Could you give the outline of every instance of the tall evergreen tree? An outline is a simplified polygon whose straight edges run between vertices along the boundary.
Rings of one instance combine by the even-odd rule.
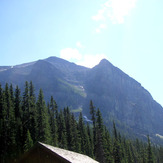
[[[21,99],[20,94],[21,94],[20,90],[18,86],[16,86],[15,93],[14,107],[15,115],[16,120],[17,118],[21,118],[22,120],[22,116],[21,103]]]
[[[92,100],[90,102],[90,106],[89,107],[90,111],[91,119],[93,123],[93,139],[94,145],[94,149],[93,150],[95,155],[95,150],[96,146],[95,148],[96,136],[96,111],[94,106]]]
[[[25,152],[29,150],[33,145],[33,141],[31,137],[31,135],[28,129],[27,134],[26,140],[24,146],[24,150]]]
[[[159,159],[160,163],[162,163],[163,161],[163,147],[161,146],[159,150]]]
[[[19,90],[18,86],[16,86],[15,93],[14,108],[15,115],[16,127],[16,137],[17,151],[18,155],[20,155],[22,150],[24,149],[22,148],[24,144],[23,139],[23,134],[22,136],[23,132],[22,117],[22,113],[21,100],[20,93],[21,95],[20,88]]]
[[[147,163],[154,163],[153,156],[152,147],[151,149],[151,144],[150,139],[148,134],[147,138],[148,140],[147,153]]]
[[[105,158],[107,163],[112,163],[113,162],[112,153],[112,148],[111,137],[109,132],[105,126],[104,129],[104,144]]]
[[[83,120],[83,116],[81,112],[80,113],[78,123],[78,128],[81,139],[81,143],[80,141],[81,147],[81,151],[84,155],[86,152],[86,143],[85,132],[85,128]]]
[[[94,150],[93,152],[94,146],[93,137],[93,133],[91,129],[89,124],[87,122],[87,132],[90,144],[90,147],[89,156],[93,158],[94,156]]]
[[[133,149],[131,148],[133,148],[130,142],[129,143],[127,146],[127,159],[128,163],[134,163],[134,159],[133,157],[134,153],[133,155]]]
[[[67,149],[67,136],[65,122],[62,110],[60,110],[60,112],[58,116],[58,122],[57,120],[58,128],[58,133],[59,147],[66,149]]]
[[[43,93],[41,89],[40,89],[37,102],[38,118],[38,136],[37,140],[40,141],[45,142],[43,143],[51,144],[51,135],[49,122],[47,109],[44,99]]]
[[[7,134],[8,140],[9,145],[10,143],[10,148],[8,148],[9,154],[12,157],[16,156],[15,155],[15,151],[16,143],[15,138],[16,134],[15,127],[15,121],[14,106],[13,102],[14,102],[12,98],[13,98],[15,97],[11,97],[10,91],[11,92],[13,93],[13,90],[11,85],[11,90],[9,90],[8,85],[9,84],[6,84],[5,89],[5,101],[7,105],[7,117],[8,115],[7,119],[8,121],[7,120],[8,135]],[[13,96],[13,94],[11,95]]]
[[[71,116],[72,121],[71,119],[72,133],[72,151],[77,151],[75,152],[81,153],[81,144],[80,143],[81,141],[79,133],[77,126],[77,120],[76,122],[75,118],[73,113]]]
[[[71,150],[72,150],[72,127],[74,126],[71,125],[72,123],[70,111],[68,107],[66,108],[64,108],[64,117],[66,129],[67,137],[67,141],[68,149]]]
[[[104,129],[102,117],[100,110],[98,108],[96,115],[97,119],[96,117],[96,140],[95,144],[96,142],[95,148],[96,146],[95,153],[96,159],[102,163],[105,163],[106,161],[105,157],[104,144]]]
[[[4,92],[1,86],[1,83],[0,85],[0,162],[4,163],[2,162],[4,162],[5,148],[4,144],[5,146],[5,140],[6,142],[4,135],[6,131],[5,130],[5,120],[6,112],[4,106]]]
[[[49,108],[50,120],[49,118],[50,122],[50,124],[52,139],[52,143],[54,146],[58,146],[58,131],[57,133],[58,129],[56,118],[57,106],[57,105],[55,101],[51,95],[50,107]]]
[[[14,92],[12,84],[11,84],[9,89],[10,93],[10,98],[13,105],[14,102]]]
[[[119,141],[117,132],[116,127],[114,121],[113,123],[113,133],[114,137],[113,141],[114,139],[113,144],[113,153],[114,163],[121,163],[121,150]]]
[[[23,130],[22,139],[24,145],[26,138],[26,134],[30,124],[29,121],[29,109],[30,111],[29,106],[29,84],[26,80],[25,85],[25,89],[23,93],[22,106],[22,122]]]
[[[28,128],[31,135],[33,141],[36,142],[38,134],[38,128],[37,130],[38,122],[37,124],[38,113],[36,107],[36,99],[34,91],[34,87],[32,81],[31,81],[29,85],[29,115],[28,120],[29,118],[29,123]]]
[[[16,145],[15,137],[16,133],[15,126],[15,118],[13,104],[11,98],[10,91],[8,85],[8,83],[6,83],[5,88],[2,95],[3,96],[1,100],[2,104],[1,117],[2,115],[1,124],[1,137],[2,141],[1,148],[3,160],[6,156],[8,158],[12,158],[14,157],[16,153],[15,149]]]

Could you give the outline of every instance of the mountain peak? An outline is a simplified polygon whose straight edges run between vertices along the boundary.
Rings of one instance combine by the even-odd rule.
[[[101,60],[99,64],[100,65],[105,65],[103,66],[107,65],[105,66],[112,65],[113,66],[108,60],[104,58],[104,59]]]

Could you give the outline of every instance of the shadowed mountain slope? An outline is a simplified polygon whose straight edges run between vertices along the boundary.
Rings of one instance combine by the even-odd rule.
[[[36,95],[37,95],[40,88],[42,88],[44,93],[45,99],[49,99],[53,95],[60,109],[61,108],[68,106],[73,110],[76,111],[82,110],[84,114],[88,116],[89,110],[89,101],[92,99],[95,106],[100,109],[104,117],[104,121],[107,125],[111,125],[113,120],[115,121],[119,128],[125,132],[129,132],[142,137],[147,134],[149,134],[154,137],[157,134],[163,135],[163,108],[155,101],[153,99],[149,92],[140,85],[137,81],[130,77],[119,69],[111,64],[110,62],[104,59],[96,66],[91,69],[71,63],[65,60],[55,57],[51,57],[47,59],[15,66],[6,66],[0,67],[0,83],[4,86],[6,82],[12,83],[14,87],[18,84],[22,91],[24,88],[24,81],[32,81],[35,87]]]

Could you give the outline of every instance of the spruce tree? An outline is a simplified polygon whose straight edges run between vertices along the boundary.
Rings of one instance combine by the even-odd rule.
[[[81,112],[80,113],[78,123],[78,128],[81,139],[81,143],[80,141],[81,147],[81,152],[84,154],[86,154],[86,141],[85,132],[85,128],[83,120],[83,116]]]
[[[129,143],[127,146],[127,159],[128,163],[134,163],[133,152],[132,146],[130,142]]]
[[[5,89],[5,103],[7,107],[6,106],[7,112],[7,114],[5,118],[6,118],[6,139],[7,143],[6,141],[8,147],[7,152],[8,150],[9,157],[11,157],[11,158],[15,156],[15,151],[16,143],[15,138],[16,134],[15,127],[15,121],[14,106],[13,102],[11,98],[10,91],[8,85],[9,84],[6,84]]]
[[[37,140],[45,143],[50,144],[51,142],[51,135],[49,122],[47,108],[44,100],[43,91],[40,89],[37,102],[38,117],[37,122],[38,120],[38,135]]]
[[[102,117],[100,110],[98,108],[96,115],[96,140],[95,145],[96,143],[95,147],[96,147],[95,149],[95,153],[96,159],[102,163],[105,163],[106,161],[105,157],[104,142],[104,129]]]
[[[112,148],[111,137],[109,132],[106,127],[105,125],[104,130],[104,144],[105,158],[107,163],[112,163],[113,162],[112,153]]]
[[[93,152],[94,147],[93,144],[94,146],[93,137],[93,133],[91,129],[89,124],[87,122],[87,132],[90,144],[90,147],[89,156],[93,158],[94,156],[94,150]]]
[[[20,94],[21,94],[20,90],[17,85],[15,91],[14,95],[15,93],[14,108],[15,115],[16,127],[16,137],[17,151],[18,155],[21,155],[21,153],[23,150],[23,148],[22,148],[24,144],[23,139],[23,134],[22,136],[23,132],[22,117],[22,111],[21,102],[21,98]]]
[[[51,99],[49,108],[50,120],[49,118],[50,122],[50,124],[52,139],[52,143],[54,146],[58,146],[58,131],[57,133],[58,129],[56,118],[57,105],[55,101],[51,95]]]
[[[27,134],[27,135],[24,146],[24,152],[28,151],[33,145],[33,141],[31,137],[31,135],[28,129]]]
[[[67,134],[66,129],[65,122],[62,110],[60,110],[60,112],[58,116],[58,122],[57,120],[58,128],[58,133],[59,147],[62,148],[67,149]]]
[[[159,150],[159,159],[160,163],[162,163],[163,161],[163,146],[161,146]]]
[[[12,84],[11,84],[9,90],[10,92],[10,96],[12,104],[14,103],[14,92]]]
[[[18,86],[16,86],[15,93],[14,107],[15,115],[16,120],[18,118],[22,118],[21,102],[21,99],[20,94],[21,94],[20,90]]]
[[[27,130],[29,129],[29,124],[30,126],[29,119],[29,84],[26,80],[25,84],[25,88],[23,93],[22,106],[22,117],[23,131],[22,138],[23,144],[25,143]]]
[[[72,148],[71,146],[72,151],[74,151],[80,153],[81,153],[81,147],[80,140],[81,142],[79,132],[77,126],[77,121],[75,119],[74,114],[71,115],[71,119],[72,133],[72,143],[71,141],[72,145]]]
[[[91,119],[93,123],[93,139],[94,145],[94,149],[93,150],[95,155],[95,150],[96,146],[95,148],[96,136],[96,111],[94,106],[92,100],[90,102],[90,106],[89,107],[90,111]]]
[[[32,81],[31,81],[29,85],[29,118],[28,116],[29,122],[28,128],[29,130],[33,141],[36,142],[38,133],[38,128],[37,130],[38,122],[37,124],[38,113],[36,107],[36,99],[35,95],[34,88]]]
[[[152,147],[151,149],[151,144],[150,139],[148,134],[147,138],[148,140],[147,153],[147,163],[154,163],[153,156]]]
[[[73,128],[72,124],[71,126],[72,122],[70,111],[68,107],[66,108],[64,108],[64,117],[66,129],[67,137],[67,141],[68,149],[71,150],[72,150],[72,136],[73,138],[72,131],[72,126]]]
[[[119,141],[117,132],[116,127],[114,121],[113,123],[113,136],[114,134],[113,143],[113,153],[114,163],[121,163],[121,150]]]
[[[1,86],[1,83],[0,85],[0,162],[4,162],[5,148],[5,136],[4,136],[6,131],[5,130],[5,117],[6,113],[4,109],[5,109],[4,106],[4,92]]]

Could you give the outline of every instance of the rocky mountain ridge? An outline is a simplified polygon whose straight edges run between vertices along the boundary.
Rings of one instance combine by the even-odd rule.
[[[24,86],[25,81],[32,81],[35,87],[36,93],[38,93],[39,89],[42,88],[44,93],[45,99],[49,99],[52,95],[60,108],[64,107],[69,106],[72,111],[80,111],[82,110],[85,115],[88,115],[89,109],[89,101],[93,100],[94,105],[101,110],[104,120],[107,125],[111,125],[112,121],[114,120],[122,131],[137,134],[138,136],[143,135],[149,134],[154,137],[156,134],[163,135],[163,130],[162,126],[163,122],[163,108],[155,101],[153,99],[149,92],[141,86],[142,85],[109,62],[105,58],[97,65],[91,69],[71,63],[65,60],[55,57],[51,57],[44,60],[40,60],[33,62],[15,66],[0,66],[0,83],[4,86],[6,82],[12,83],[14,87],[18,84],[22,91]]]

